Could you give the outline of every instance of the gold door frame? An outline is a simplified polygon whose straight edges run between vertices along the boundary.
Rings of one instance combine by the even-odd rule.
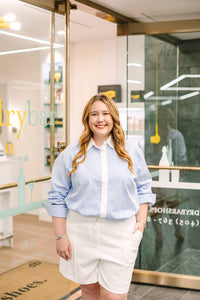
[[[68,0],[19,0],[30,4],[47,10],[51,12],[50,33],[50,111],[54,112],[55,108],[54,89],[54,64],[55,60],[54,49],[53,44],[54,46],[55,30],[55,13],[61,14],[65,16],[65,68],[64,66],[65,74],[65,142],[64,140],[65,145],[68,145],[70,141],[70,90],[69,61],[70,57],[69,56],[69,50],[70,28],[69,18],[70,14],[70,1]],[[55,142],[55,129],[54,125],[50,125],[50,175],[52,170],[54,162]],[[52,114],[53,118],[54,116],[53,112]],[[43,177],[39,178],[42,179]]]
[[[156,34],[158,38],[177,44],[180,40],[167,34],[172,33],[189,32],[200,31],[200,19],[190,20],[182,20],[166,22],[161,22],[141,23],[133,19],[128,18],[112,10],[95,3],[89,0],[77,0],[72,2],[77,3],[77,8],[83,10],[99,17],[115,23],[117,24],[117,35],[120,36],[125,35],[125,36],[138,34],[142,34],[151,35]],[[169,286],[195,289],[200,290],[200,277],[194,276],[166,273],[153,271],[141,270],[136,269],[133,273],[132,280],[134,282],[136,282],[152,284]],[[200,167],[184,167],[180,166],[174,167],[150,166],[149,164],[148,169],[171,169],[194,171],[200,171]]]

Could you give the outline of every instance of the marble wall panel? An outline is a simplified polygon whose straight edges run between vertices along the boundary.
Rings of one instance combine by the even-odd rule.
[[[193,49],[191,52],[184,53],[180,49],[179,56],[179,61],[177,62],[177,57],[178,50],[177,46],[172,45],[166,42],[158,40],[154,37],[147,36],[145,39],[145,93],[152,91],[154,92],[154,96],[162,96],[167,98],[162,101],[158,99],[158,106],[162,106],[167,99],[168,98],[173,97],[170,104],[164,106],[171,109],[174,113],[176,117],[176,129],[180,131],[183,135],[187,146],[188,160],[189,165],[200,165],[200,157],[198,148],[200,139],[200,94],[183,100],[174,100],[193,91],[174,91],[160,90],[160,87],[173,80],[183,74],[200,74],[200,53],[194,49],[196,48],[189,47],[188,49]],[[149,141],[149,128],[155,127],[156,113],[155,109],[156,105],[156,100],[145,99],[145,115],[146,119],[145,124],[145,140]],[[178,87],[200,87],[200,78],[186,78],[178,83]],[[156,45],[157,41],[159,46],[158,51],[158,62],[157,59],[157,52]],[[158,81],[157,83],[156,75],[158,75]],[[197,41],[193,46],[198,45]],[[155,70],[158,65],[158,71]]]

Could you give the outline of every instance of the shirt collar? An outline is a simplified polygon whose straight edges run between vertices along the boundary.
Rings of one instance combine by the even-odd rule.
[[[114,145],[111,134],[108,139],[103,143],[103,145],[107,145],[111,147],[113,149],[114,149]],[[87,153],[93,146],[99,148],[99,149],[101,148],[97,146],[94,141],[93,138],[91,138],[88,145],[87,149]]]

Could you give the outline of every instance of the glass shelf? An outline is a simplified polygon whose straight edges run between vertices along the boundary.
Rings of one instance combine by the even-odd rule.
[[[44,102],[44,105],[50,105],[50,102]],[[55,105],[63,105],[65,103],[55,103]]]

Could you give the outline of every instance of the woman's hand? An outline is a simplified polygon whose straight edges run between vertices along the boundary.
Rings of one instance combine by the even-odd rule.
[[[135,226],[133,230],[133,232],[137,232],[135,231],[140,230],[142,233],[142,235],[145,227],[145,226],[143,222],[136,222]]]
[[[142,235],[145,227],[146,227],[145,223],[146,223],[148,207],[148,203],[142,203],[141,205],[140,203],[139,209],[136,215],[136,222],[133,232],[137,232],[135,231],[140,230],[142,233]]]
[[[56,240],[56,248],[57,254],[66,260],[69,260],[71,257],[72,251],[69,239],[67,238],[69,237],[63,237],[63,238]]]

